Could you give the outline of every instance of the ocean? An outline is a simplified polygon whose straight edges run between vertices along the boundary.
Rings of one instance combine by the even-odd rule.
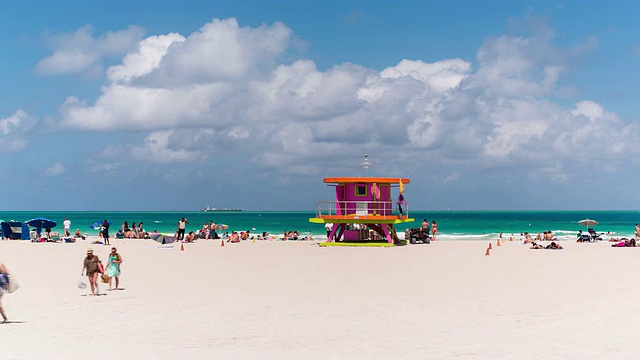
[[[618,236],[634,236],[635,224],[640,222],[640,211],[599,211],[592,211],[412,211],[409,215],[417,221],[397,226],[399,233],[407,228],[419,227],[424,218],[438,221],[439,239],[445,240],[453,238],[472,240],[480,240],[495,239],[500,232],[507,236],[527,231],[534,235],[540,232],[551,230],[561,239],[575,239],[576,233],[587,228],[578,224],[580,220],[587,218],[597,220],[600,224],[594,227],[597,232],[613,232]],[[309,223],[308,219],[315,216],[315,212],[252,212],[248,211],[235,212],[116,212],[0,212],[0,219],[5,220],[25,221],[37,217],[47,217],[59,223],[55,230],[62,232],[62,222],[66,216],[72,221],[72,232],[78,229],[91,235],[98,235],[89,225],[106,219],[112,223],[110,232],[115,233],[125,220],[130,224],[144,222],[144,228],[148,231],[158,230],[162,232],[176,231],[178,222],[184,215],[188,220],[187,231],[197,230],[210,221],[229,225],[229,230],[249,230],[253,233],[269,232],[271,234],[281,234],[286,231],[297,230],[303,234],[321,237],[326,235],[323,225]]]

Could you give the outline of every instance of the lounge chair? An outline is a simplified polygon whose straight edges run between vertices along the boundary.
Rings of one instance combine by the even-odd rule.
[[[591,235],[587,234],[583,234],[578,238],[578,242],[590,242],[595,241]]]

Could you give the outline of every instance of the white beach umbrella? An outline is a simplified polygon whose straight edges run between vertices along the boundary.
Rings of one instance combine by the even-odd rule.
[[[599,223],[598,221],[591,219],[587,219],[589,218],[582,220],[578,222],[581,225],[587,226],[588,227],[598,225]]]
[[[585,219],[578,222],[579,224],[587,227],[588,228],[599,224],[600,223],[595,220],[591,219]]]

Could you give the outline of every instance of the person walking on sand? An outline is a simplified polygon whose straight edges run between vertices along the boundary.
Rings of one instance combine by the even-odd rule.
[[[188,224],[189,223],[187,219],[184,217],[182,217],[178,224],[177,240],[183,240],[185,235],[186,224]]]
[[[115,290],[119,290],[119,277],[121,272],[120,269],[120,265],[123,261],[121,256],[117,253],[117,249],[113,246],[109,257],[109,261],[108,266],[105,273],[109,276],[108,285],[109,283],[109,290],[112,290],[112,279],[115,278]]]
[[[9,320],[8,319],[4,311],[4,309],[2,305],[2,297],[4,293],[8,292],[10,278],[9,280],[9,272],[5,265],[0,263],[0,315],[2,316],[3,322],[7,322]]]
[[[99,294],[99,290],[97,281],[100,270],[101,264],[99,258],[93,254],[93,249],[89,248],[87,251],[87,255],[84,260],[83,267],[81,275],[82,277],[85,273],[89,279],[91,291],[93,295]]]
[[[104,245],[110,245],[109,238],[109,224],[107,220],[105,219],[101,227],[101,231],[104,241]]]

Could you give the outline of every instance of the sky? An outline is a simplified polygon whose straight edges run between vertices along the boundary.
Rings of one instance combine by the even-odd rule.
[[[194,211],[207,207],[237,207],[247,210],[315,210],[318,201],[331,201],[335,194],[322,181],[324,177],[365,175],[361,163],[366,153],[372,162],[368,175],[411,178],[404,194],[411,210],[486,210],[637,209],[640,202],[636,179],[640,176],[640,102],[635,101],[640,85],[640,23],[637,19],[640,3],[592,1],[346,1],[160,1],[6,1],[0,2],[0,174],[3,211]]]

